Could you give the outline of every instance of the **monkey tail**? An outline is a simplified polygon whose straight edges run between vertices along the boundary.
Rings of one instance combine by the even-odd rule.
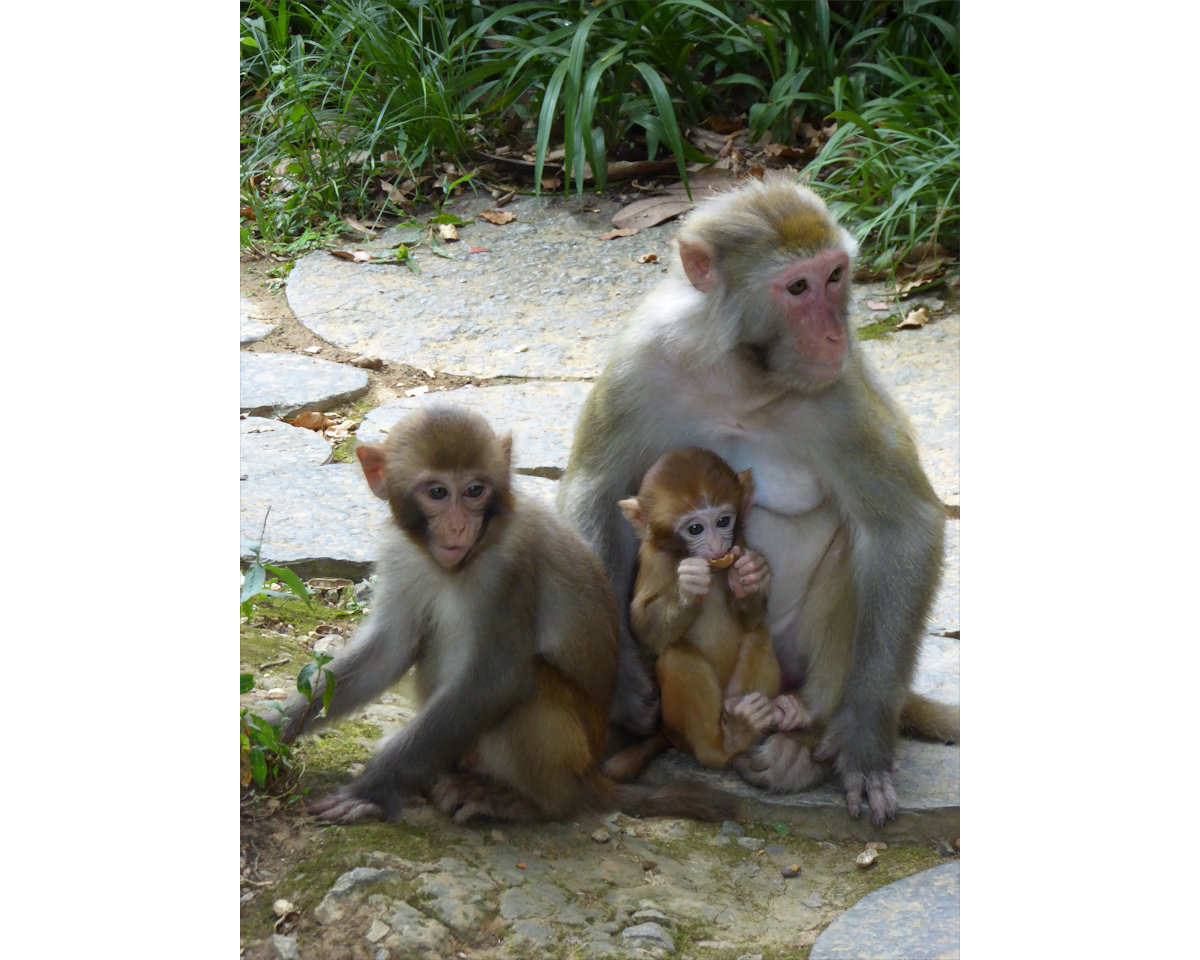
[[[935,701],[910,691],[901,711],[900,728],[902,733],[909,736],[946,743],[959,743],[960,712],[958,706]]]
[[[660,785],[636,784],[617,784],[597,772],[593,781],[594,797],[600,806],[618,810],[633,817],[682,817],[701,821],[718,822],[735,818],[737,814],[737,800],[732,794],[694,782],[676,782]]]
[[[601,766],[601,771],[606,777],[619,783],[626,783],[634,781],[645,767],[653,760],[668,749],[671,745],[665,734],[660,730],[651,736],[628,746],[609,757]]]

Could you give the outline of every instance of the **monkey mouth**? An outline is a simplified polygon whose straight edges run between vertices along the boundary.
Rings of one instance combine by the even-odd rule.
[[[460,564],[465,557],[469,549],[469,545],[445,545],[436,543],[431,545],[432,552],[440,564],[447,568],[452,568]]]

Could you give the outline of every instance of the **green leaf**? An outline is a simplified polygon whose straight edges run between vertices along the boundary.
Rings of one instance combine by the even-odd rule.
[[[337,679],[331,670],[325,670],[326,683],[322,695],[322,704],[323,710],[327,712],[334,693]]]
[[[245,573],[241,589],[240,602],[244,603],[261,592],[266,579],[266,572],[262,564],[254,563],[249,566]]]
[[[312,689],[311,685],[313,675],[318,668],[317,662],[309,662],[302,667],[297,676],[297,689],[311,701],[312,695]]]
[[[243,694],[247,693],[254,688],[254,678],[253,674],[247,673],[240,674],[240,693]]]
[[[252,776],[255,783],[260,789],[265,786],[267,771],[267,763],[264,750],[257,746],[250,749],[250,763]]]

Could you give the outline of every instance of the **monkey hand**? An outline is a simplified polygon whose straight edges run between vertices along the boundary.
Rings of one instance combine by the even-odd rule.
[[[806,727],[812,724],[812,714],[796,696],[788,694],[784,694],[775,698],[772,704],[774,716],[774,725],[777,730],[784,731]]]
[[[738,600],[754,594],[761,594],[765,596],[769,589],[771,577],[769,566],[762,555],[752,550],[741,551],[741,547],[734,547],[734,553],[740,553],[728,574],[730,590]]]
[[[712,576],[706,560],[700,557],[688,557],[679,563],[677,570],[678,583],[681,600],[686,603],[702,600],[707,596],[711,587]]]
[[[864,794],[874,825],[882,827],[887,819],[895,819],[897,811],[896,766],[888,751],[879,744],[864,741],[862,730],[854,731],[853,718],[843,711],[834,719],[814,755],[817,760],[826,761],[836,757],[835,768],[841,777],[846,794],[847,809],[851,817],[857,819],[860,815]]]
[[[723,700],[721,722],[724,752],[728,755],[740,754],[749,749],[774,722],[774,713],[771,700],[757,691]]]
[[[755,734],[761,733],[774,726],[775,716],[772,701],[759,692],[751,692],[741,696],[724,700],[723,709],[727,718],[739,720],[752,728]]]
[[[308,812],[320,819],[332,823],[344,825],[352,824],[367,818],[383,818],[384,812],[379,804],[358,795],[349,788],[343,788],[307,805]]]

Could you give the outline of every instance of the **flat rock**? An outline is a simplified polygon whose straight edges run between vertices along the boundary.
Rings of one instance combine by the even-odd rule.
[[[369,385],[367,373],[363,370],[319,358],[287,354],[240,352],[241,413],[263,417],[293,417],[298,413],[311,410],[323,411],[339,405],[351,402],[366,393]]]
[[[619,205],[612,201],[589,197],[585,208],[548,198],[519,197],[503,207],[518,219],[500,227],[479,219],[458,229],[462,242],[444,247],[456,260],[433,255],[427,238],[413,252],[419,275],[402,265],[356,264],[317,250],[297,261],[287,280],[287,299],[298,321],[327,341],[358,353],[452,374],[486,378],[508,376],[532,378],[597,376],[607,359],[610,341],[639,298],[665,273],[665,263],[674,246],[670,229],[653,228],[631,237],[600,241]],[[472,198],[448,204],[443,211],[467,220],[493,205],[490,200]],[[410,231],[391,230],[358,248],[382,256]],[[659,263],[638,263],[639,257],[656,253]],[[470,254],[470,248],[484,248],[486,252]]]
[[[810,960],[853,960],[867,956],[881,960],[957,960],[960,956],[960,863],[955,860],[895,882],[869,894],[832,922],[816,941],[810,953]]]
[[[457,403],[474,409],[483,415],[498,433],[512,432],[513,436],[513,467],[520,473],[557,479],[565,468],[579,412],[592,384],[579,381],[542,381],[489,387],[466,386],[452,391],[440,391],[392,401],[374,409],[366,417],[357,432],[358,441],[369,443],[383,442],[389,428],[409,413],[441,403]]]
[[[263,316],[261,308],[245,297],[240,298],[240,342],[244,344],[253,342],[264,337],[274,329],[278,322],[270,320]]]
[[[329,461],[332,449],[331,444],[314,431],[290,425],[277,420],[258,417],[248,417],[241,420],[240,471],[243,476],[276,473],[306,466],[318,466]]]
[[[944,503],[960,504],[959,475],[959,316],[955,314],[916,330],[897,331],[885,339],[864,341],[861,347],[885,385],[907,415],[914,428],[923,465],[935,490]]]

